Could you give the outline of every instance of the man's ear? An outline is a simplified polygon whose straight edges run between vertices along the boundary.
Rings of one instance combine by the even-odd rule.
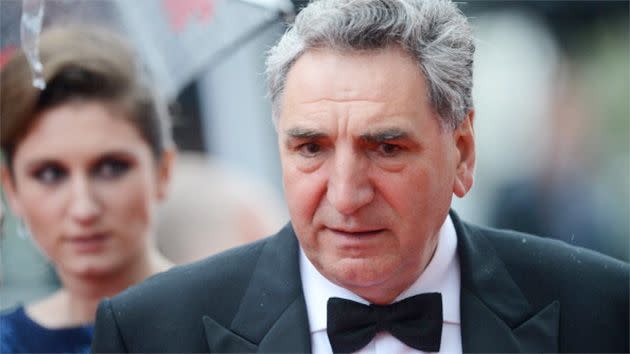
[[[22,217],[23,213],[23,209],[20,201],[17,196],[17,192],[14,179],[12,174],[6,164],[2,164],[0,167],[0,181],[8,203],[11,210],[13,214],[17,216]]]
[[[177,154],[175,148],[169,148],[164,151],[161,158],[159,162],[157,179],[158,177],[157,186],[157,196],[158,200],[162,201],[167,195],[175,164],[176,156]]]
[[[460,198],[465,196],[472,187],[474,178],[475,158],[475,145],[473,124],[474,120],[474,110],[471,109],[462,123],[454,130],[453,135],[457,150],[456,171],[455,179],[453,189],[453,193]]]

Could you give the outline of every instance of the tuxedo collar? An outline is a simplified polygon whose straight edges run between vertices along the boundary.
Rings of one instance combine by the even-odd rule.
[[[458,237],[458,248],[461,270],[461,296],[462,346],[464,352],[553,352],[558,350],[558,329],[560,305],[558,301],[554,301],[542,308],[534,308],[521,291],[510,275],[506,267],[497,254],[489,239],[477,228],[461,222],[457,215],[451,210],[451,214]]]

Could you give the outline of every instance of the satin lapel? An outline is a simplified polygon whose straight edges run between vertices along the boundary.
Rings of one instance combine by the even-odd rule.
[[[480,231],[461,222],[455,213],[451,213],[458,237],[458,248],[461,270],[461,326],[463,352],[554,352],[558,350],[558,326],[560,305],[556,300],[540,310],[533,308],[514,281],[489,240]]]
[[[310,333],[307,316],[305,301],[303,296],[298,296],[283,313],[262,340],[259,346],[259,353],[311,353]]]
[[[310,352],[310,335],[306,307],[302,290],[299,267],[299,253],[298,242],[289,223],[279,234],[268,241],[262,252],[240,307],[230,327],[235,333],[253,343],[259,343],[259,352]]]
[[[229,330],[212,319],[208,316],[204,316],[203,321],[208,347],[210,352],[231,353],[253,353],[257,351],[258,347],[253,343]]]

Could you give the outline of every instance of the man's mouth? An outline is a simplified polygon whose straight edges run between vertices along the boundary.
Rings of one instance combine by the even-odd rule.
[[[337,228],[327,228],[331,231],[336,234],[337,234],[349,237],[363,237],[374,236],[380,234],[386,230],[382,228],[363,228],[359,229]]]

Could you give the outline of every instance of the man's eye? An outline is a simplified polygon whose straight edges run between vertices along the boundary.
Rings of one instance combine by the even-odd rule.
[[[67,176],[67,171],[62,167],[58,165],[54,164],[47,164],[35,170],[32,175],[37,180],[41,183],[51,185],[59,182]]]
[[[378,146],[378,150],[380,154],[386,157],[392,157],[398,154],[402,149],[399,145],[391,144],[387,143],[383,143]]]
[[[313,143],[306,143],[299,146],[298,147],[298,151],[299,151],[301,155],[308,157],[312,157],[319,153],[321,151],[321,147],[319,144]]]
[[[128,171],[130,167],[130,163],[129,162],[117,159],[105,159],[97,164],[94,169],[93,174],[98,177],[107,179],[114,178],[124,175]]]

